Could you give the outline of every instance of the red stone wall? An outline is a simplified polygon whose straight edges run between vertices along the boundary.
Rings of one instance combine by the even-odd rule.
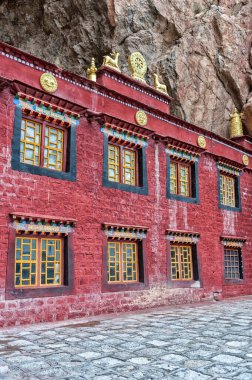
[[[150,139],[147,152],[148,186],[149,192],[148,196],[135,194],[102,186],[103,158],[103,135],[97,122],[90,122],[83,116],[77,129],[77,182],[71,182],[11,170],[11,148],[13,131],[14,113],[13,97],[9,87],[0,92],[0,293],[0,326],[57,320],[106,313],[133,310],[177,303],[183,303],[211,299],[216,291],[225,297],[252,293],[251,218],[251,209],[252,179],[251,171],[244,170],[241,179],[242,212],[225,211],[218,208],[217,170],[213,155],[202,153],[199,163],[199,190],[200,204],[192,204],[166,198],[166,154],[164,144]],[[73,238],[74,268],[74,287],[73,294],[69,296],[26,299],[5,300],[5,291],[9,227],[9,214],[14,212],[51,215],[77,219],[77,226]],[[104,222],[117,224],[149,227],[146,242],[145,263],[147,271],[148,288],[142,290],[119,292],[102,292],[102,278],[104,234],[101,227]],[[167,284],[167,240],[165,234],[166,229],[193,231],[200,233],[200,239],[197,245],[201,284],[201,288],[169,288]],[[219,240],[222,235],[244,236],[247,240],[242,250],[244,269],[244,281],[238,285],[228,285],[224,283],[223,266],[224,247]],[[184,141],[193,141],[193,132],[173,126],[175,133]],[[237,153],[232,147],[218,146],[216,142],[209,139],[212,151],[219,149],[225,156],[231,151],[234,157]],[[125,108],[126,117],[130,118],[133,111]],[[107,104],[107,114],[113,106]]]

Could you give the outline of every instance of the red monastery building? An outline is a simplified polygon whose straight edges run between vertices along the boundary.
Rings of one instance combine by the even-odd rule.
[[[129,59],[131,77],[122,74],[118,65],[118,55],[106,56],[102,67],[96,71],[94,60],[88,71],[88,79],[76,75],[2,43],[0,47],[0,272],[0,326],[67,319],[105,313],[118,312],[232,296],[252,294],[252,241],[251,237],[252,181],[252,138],[243,135],[240,117],[236,111],[231,115],[232,139],[226,139],[204,129],[172,116],[169,111],[171,99],[156,75],[154,87],[146,84],[144,77],[147,67],[141,53],[133,53]]]

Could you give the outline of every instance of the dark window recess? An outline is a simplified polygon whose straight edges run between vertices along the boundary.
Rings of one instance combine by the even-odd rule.
[[[138,242],[138,262],[139,278],[139,282],[145,283],[144,282],[144,265],[143,254],[143,250],[142,243],[140,242]]]
[[[193,280],[195,281],[199,281],[199,272],[198,268],[197,251],[195,243],[193,246],[192,244],[192,256],[193,272]]]

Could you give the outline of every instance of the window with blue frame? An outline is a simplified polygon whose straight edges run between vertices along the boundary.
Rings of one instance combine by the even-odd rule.
[[[103,174],[103,186],[107,187],[140,194],[148,194],[147,172],[146,159],[147,138],[145,136],[118,127],[105,124],[101,129],[104,135],[104,151]]]
[[[218,174],[218,192],[219,208],[236,211],[241,211],[240,183],[240,178],[241,170],[237,168],[227,164],[218,162],[217,166]]]
[[[76,127],[79,123],[78,119],[79,115],[32,97],[22,93],[18,93],[14,100],[16,107],[15,112],[14,127],[12,145],[12,169],[24,172],[73,181],[76,181]]]
[[[172,147],[168,147],[166,151],[167,153],[167,198],[174,199],[191,203],[199,203],[198,180],[198,163],[199,155],[189,153],[180,149]]]

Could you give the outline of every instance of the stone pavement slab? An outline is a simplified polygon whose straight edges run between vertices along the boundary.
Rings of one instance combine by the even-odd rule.
[[[170,380],[252,380],[252,295],[223,301],[162,308],[148,311],[84,319],[11,328],[0,330],[0,380],[86,380],[132,380],[136,379],[145,380],[165,379]]]

